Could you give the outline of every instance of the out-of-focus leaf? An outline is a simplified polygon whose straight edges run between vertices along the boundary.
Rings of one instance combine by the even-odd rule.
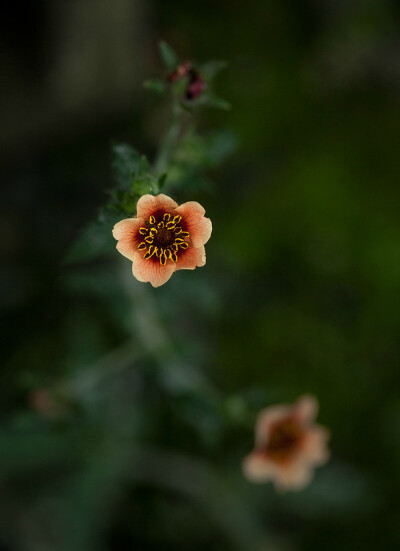
[[[204,93],[197,98],[193,100],[182,100],[181,105],[182,107],[190,112],[194,109],[198,107],[206,107],[218,109],[222,110],[227,111],[231,109],[231,104],[227,101],[212,94]]]
[[[142,84],[145,89],[155,93],[159,95],[161,95],[165,93],[167,89],[167,87],[166,83],[160,80],[156,79],[149,79],[151,80],[147,80]]]
[[[199,71],[207,81],[212,80],[219,72],[227,67],[227,63],[222,60],[214,60],[205,63],[200,66]]]
[[[159,41],[159,48],[161,57],[164,63],[166,68],[171,71],[175,69],[178,65],[179,61],[178,57],[174,50],[164,41]]]
[[[167,179],[168,174],[166,173],[165,173],[161,175],[158,181],[159,190],[161,190],[163,187]]]
[[[227,111],[231,109],[231,105],[229,102],[222,98],[216,97],[218,96],[208,95],[205,104],[210,107]]]

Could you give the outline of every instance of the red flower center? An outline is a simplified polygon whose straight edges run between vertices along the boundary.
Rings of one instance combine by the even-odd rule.
[[[286,419],[276,423],[271,429],[271,433],[267,444],[264,451],[267,455],[279,462],[285,462],[291,458],[301,445],[304,435],[304,430],[295,419]]]
[[[161,265],[165,265],[168,261],[177,262],[180,249],[187,249],[189,245],[184,239],[190,236],[189,232],[183,230],[179,224],[182,218],[179,214],[173,217],[170,213],[165,213],[157,218],[152,215],[146,223],[146,227],[141,227],[138,232],[144,237],[144,241],[138,245],[138,250],[145,250],[144,259],[148,259],[157,257]]]

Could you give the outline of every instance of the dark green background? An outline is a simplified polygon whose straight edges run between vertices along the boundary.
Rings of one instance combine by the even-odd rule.
[[[396,2],[380,0],[272,0],[118,1],[108,4],[93,0],[77,2],[4,2],[0,36],[1,102],[1,270],[2,342],[0,456],[0,550],[16,550],[234,549],[236,515],[227,512],[223,530],[216,519],[232,499],[214,488],[200,500],[169,485],[170,475],[160,484],[119,470],[125,436],[113,441],[115,426],[131,440],[190,456],[219,472],[232,496],[239,496],[246,513],[269,535],[260,550],[395,550],[400,545],[398,504],[400,405],[399,387],[400,273],[400,131],[399,10]],[[132,329],[131,312],[116,269],[130,273],[130,265],[113,255],[71,265],[63,261],[75,238],[107,199],[104,190],[112,186],[110,140],[128,141],[152,157],[167,120],[162,102],[142,90],[140,82],[162,70],[155,44],[163,37],[187,60],[226,59],[230,67],[217,78],[217,91],[234,105],[230,113],[209,111],[201,113],[202,132],[225,126],[237,137],[238,148],[222,167],[208,174],[215,184],[192,193],[181,189],[178,200],[200,200],[214,224],[204,269],[176,274],[167,285],[149,294],[186,365],[196,364],[211,382],[231,414],[239,408],[243,397],[252,415],[268,404],[292,401],[305,391],[317,395],[321,405],[320,421],[331,429],[332,462],[317,472],[313,484],[299,495],[277,496],[269,486],[252,486],[241,477],[240,460],[252,447],[252,429],[234,421],[221,422],[206,397],[177,394],[156,377],[151,360],[75,403],[62,421],[41,419],[30,407],[31,389],[51,386],[76,375],[122,342]],[[250,533],[248,549],[255,549]]]

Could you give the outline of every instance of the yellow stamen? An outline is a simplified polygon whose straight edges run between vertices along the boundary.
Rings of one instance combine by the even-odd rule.
[[[146,244],[145,242],[141,242],[138,246],[138,248],[137,246],[138,250],[144,250],[146,248]]]
[[[169,213],[165,213],[163,217],[163,218],[165,222],[169,222],[170,218],[171,215]]]
[[[162,221],[158,223],[157,226],[159,228],[164,228],[164,221],[163,223]]]
[[[181,233],[181,236],[184,237],[189,237],[190,233],[189,235],[189,232],[185,231]]]
[[[155,218],[152,214],[149,219],[151,225],[154,225],[155,223]]]
[[[177,227],[176,229],[175,227],[175,232],[173,232],[177,235],[178,235],[182,233],[182,229],[181,227]]]
[[[182,242],[184,243],[179,243],[179,246],[183,249],[187,249],[189,246],[187,242]]]
[[[183,216],[177,215],[176,215],[173,220],[174,222],[174,223],[178,224],[181,221],[182,217]]]
[[[175,223],[172,221],[168,222],[167,221],[166,228],[169,230],[173,230],[175,227]]]
[[[161,265],[165,265],[167,261],[167,258],[164,252],[162,252],[164,253],[160,255],[160,263]]]
[[[153,237],[149,236],[148,235],[145,239],[145,241],[149,244],[153,243]]]
[[[147,260],[148,259],[152,256],[157,252],[157,247],[154,247],[152,244],[149,249],[146,254],[145,254],[143,258]]]
[[[173,262],[177,262],[177,256],[176,252],[172,252],[170,258]]]
[[[150,236],[155,237],[153,236],[157,234],[157,229],[155,228],[151,228],[150,231]]]
[[[148,233],[148,229],[144,227],[142,227],[139,229],[139,233],[144,236],[145,235]]]

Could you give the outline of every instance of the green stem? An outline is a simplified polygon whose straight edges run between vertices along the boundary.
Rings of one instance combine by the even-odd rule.
[[[159,177],[167,170],[168,166],[172,159],[182,131],[182,109],[174,98],[172,108],[172,116],[170,126],[164,138],[161,143],[160,147],[154,166],[154,171],[156,176]]]

